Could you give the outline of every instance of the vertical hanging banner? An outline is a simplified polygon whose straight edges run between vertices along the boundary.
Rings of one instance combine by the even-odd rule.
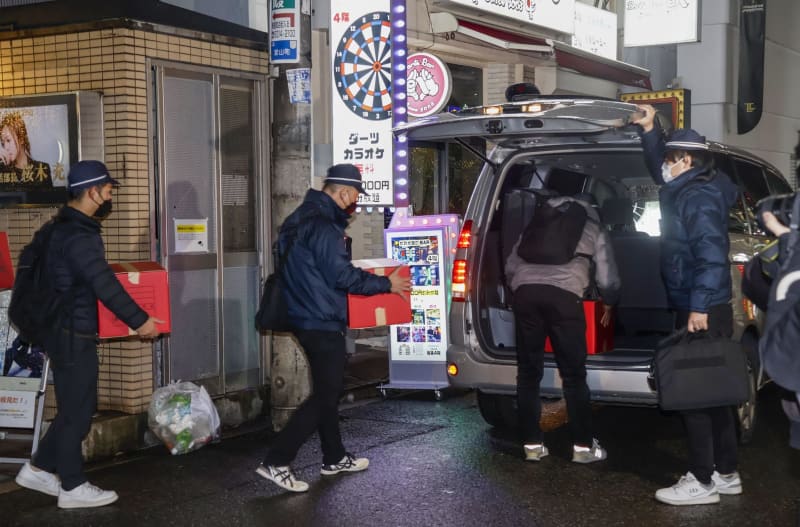
[[[737,104],[737,128],[738,134],[744,134],[752,130],[759,123],[762,113],[763,101],[765,35],[765,8],[766,0],[742,0],[740,14],[738,99]]]
[[[392,146],[391,31],[389,0],[331,0],[331,33],[333,97],[332,105],[333,163],[352,163],[360,169],[368,195],[359,195],[359,204],[363,206],[393,206]]]
[[[290,63],[297,63],[299,59],[299,0],[270,0],[270,21],[269,32],[271,56],[271,63],[275,64]]]

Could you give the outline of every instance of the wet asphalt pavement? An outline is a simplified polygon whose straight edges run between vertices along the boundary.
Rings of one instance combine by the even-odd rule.
[[[570,443],[565,426],[545,435],[551,455],[540,463],[526,463],[513,436],[491,429],[480,417],[472,394],[456,394],[436,403],[431,393],[412,394],[343,409],[342,433],[347,447],[355,454],[371,458],[367,472],[322,478],[319,474],[321,456],[316,436],[303,447],[294,466],[299,477],[312,485],[308,493],[291,495],[254,474],[271,434],[264,429],[228,439],[185,456],[171,456],[161,447],[94,468],[88,476],[97,485],[118,490],[120,502],[100,509],[60,511],[56,499],[24,489],[0,495],[0,526],[227,526],[655,526],[800,526],[800,453],[787,447],[787,426],[773,389],[761,394],[759,422],[754,441],[739,452],[744,495],[723,497],[719,505],[672,507],[654,501],[654,490],[673,483],[685,468],[685,444],[680,420],[650,408],[598,407],[594,413],[598,436],[609,451],[609,460],[588,466],[570,463]]]

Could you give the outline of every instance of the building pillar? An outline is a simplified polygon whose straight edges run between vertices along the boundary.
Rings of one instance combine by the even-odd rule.
[[[273,85],[272,158],[270,205],[273,230],[273,239],[277,239],[278,229],[285,219],[302,201],[307,191],[312,185],[312,104],[291,104],[285,70],[311,67],[311,15],[301,12],[299,26],[299,63],[277,65],[278,75]],[[274,429],[279,430],[283,428],[293,412],[310,394],[309,368],[304,354],[293,337],[273,335],[270,373],[271,389],[271,416]]]

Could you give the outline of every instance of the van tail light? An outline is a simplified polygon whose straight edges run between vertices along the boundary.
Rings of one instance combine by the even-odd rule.
[[[463,259],[456,259],[453,265],[451,287],[452,301],[461,302],[465,302],[466,298],[466,291],[468,279],[468,269],[467,260]],[[457,244],[457,249],[468,249],[471,247],[472,235],[471,231],[473,224],[473,220],[466,220],[462,227]]]
[[[468,275],[467,261],[463,259],[456,259],[454,262],[452,274],[452,286],[451,290],[452,294],[452,301],[463,302],[466,300],[466,291]]]
[[[468,220],[464,222],[461,230],[457,245],[457,248],[462,249],[469,249],[471,245],[471,240],[472,236],[471,231],[473,224],[473,220]]]

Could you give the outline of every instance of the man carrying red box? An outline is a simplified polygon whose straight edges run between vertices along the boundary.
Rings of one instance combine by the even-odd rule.
[[[289,319],[295,336],[304,350],[311,370],[312,393],[293,414],[286,425],[275,438],[261,465],[256,470],[257,474],[291,492],[304,492],[309,488],[307,483],[296,479],[289,466],[302,445],[314,431],[319,431],[323,456],[321,474],[325,476],[365,470],[370,462],[365,458],[357,458],[344,450],[339,429],[338,400],[342,389],[346,359],[345,330],[347,319],[347,294],[372,295],[387,293],[403,294],[410,290],[410,279],[398,273],[400,266],[387,276],[379,276],[354,267],[345,240],[345,230],[357,204],[359,193],[365,194],[360,171],[353,164],[339,164],[329,168],[322,192],[310,188],[303,202],[286,220],[280,230],[278,248]]]
[[[541,413],[540,384],[543,375],[545,339],[550,338],[563,387],[573,444],[572,462],[589,463],[604,460],[607,454],[592,434],[590,394],[586,379],[586,322],[582,299],[590,284],[591,261],[595,264],[595,281],[605,304],[601,324],[610,324],[611,308],[619,299],[620,280],[607,232],[600,225],[599,216],[590,203],[594,197],[583,193],[579,199],[563,196],[548,198],[542,195],[533,218],[513,248],[505,267],[507,280],[512,289],[516,332],[518,413],[526,461],[539,461],[549,454],[539,425]]]
[[[135,303],[119,282],[106,260],[99,222],[111,212],[113,186],[119,185],[109,174],[104,164],[98,161],[81,161],[72,167],[68,176],[69,203],[61,208],[54,220],[36,233],[33,243],[43,243],[41,262],[48,278],[46,284],[60,300],[58,321],[50,332],[42,333],[41,338],[52,365],[58,412],[31,461],[23,466],[15,481],[24,487],[57,497],[59,508],[97,507],[113,503],[118,497],[114,491],[102,490],[88,482],[84,473],[81,443],[90,428],[92,416],[96,408],[98,371],[97,342],[98,323],[97,308],[98,299],[142,338],[155,338],[159,333],[155,326],[162,321],[151,317]]]

